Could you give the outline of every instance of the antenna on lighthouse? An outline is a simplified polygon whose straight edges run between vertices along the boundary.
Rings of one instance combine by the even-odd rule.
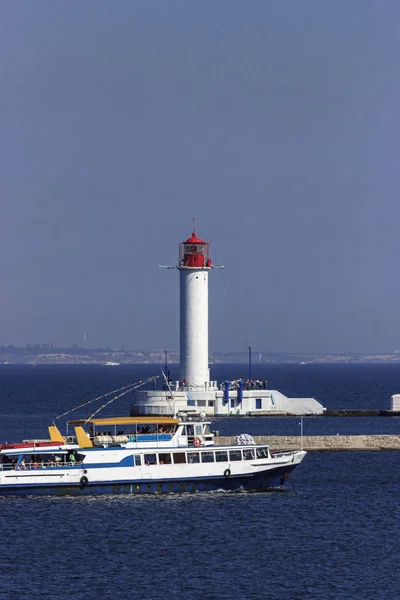
[[[194,235],[196,231],[196,219],[197,218],[193,217],[193,231]]]

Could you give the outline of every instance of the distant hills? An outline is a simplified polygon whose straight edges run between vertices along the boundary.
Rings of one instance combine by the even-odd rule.
[[[0,364],[101,364],[109,366],[117,366],[121,364],[165,364],[165,350],[133,350],[102,348],[92,349],[75,346],[67,348],[56,348],[46,344],[41,345],[36,344],[24,347],[8,346],[0,346]],[[374,363],[378,362],[393,363],[400,362],[400,351],[381,353],[347,353],[327,354],[315,353],[311,354],[283,352],[278,353],[257,351],[252,352],[252,363],[295,363],[299,364],[358,363]],[[248,350],[235,352],[221,353],[214,353],[210,355],[210,364],[236,363],[244,364],[248,362]],[[168,351],[168,364],[179,364],[179,351]]]

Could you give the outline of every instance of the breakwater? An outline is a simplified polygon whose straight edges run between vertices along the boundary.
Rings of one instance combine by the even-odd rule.
[[[400,410],[378,409],[326,409],[323,413],[310,415],[308,414],[303,416],[322,417],[400,417]],[[216,414],[217,417],[233,417],[237,418],[244,417],[296,417],[301,416],[296,414],[283,411],[272,410],[263,412],[257,411],[252,411],[242,414],[227,415],[225,414]]]
[[[258,444],[268,444],[272,451],[283,451],[303,448],[301,449],[311,452],[360,451],[385,451],[400,450],[400,435],[380,434],[373,434],[371,435],[331,435],[299,436],[253,436],[254,440]],[[219,436],[214,439],[215,445],[228,445],[236,443],[236,437],[228,436]]]
[[[331,417],[331,416],[336,417],[340,416],[349,417],[364,417],[362,416],[371,417],[379,416],[384,417],[396,417],[400,416],[400,411],[396,410],[370,409],[339,409],[331,410],[327,409],[322,416]]]

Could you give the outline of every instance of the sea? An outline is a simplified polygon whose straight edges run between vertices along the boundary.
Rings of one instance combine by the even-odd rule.
[[[156,496],[112,496],[81,498],[0,498],[0,529],[1,551],[0,600],[232,600],[329,600],[400,600],[400,456],[398,452],[329,452],[308,454],[289,480],[287,490],[267,493],[208,493]],[[107,392],[161,373],[157,365],[117,366],[26,366],[0,365],[0,442],[47,437],[47,427],[55,417],[77,406],[82,407],[69,417],[88,417],[100,404],[82,404]],[[268,379],[268,386],[292,397],[315,396],[326,408],[390,409],[392,394],[400,393],[400,364],[335,364],[329,365],[257,364],[253,366],[253,378]],[[306,417],[303,421],[304,435],[400,433],[400,422],[398,417]],[[224,435],[249,434],[300,435],[300,418],[230,418],[213,419],[212,428]],[[248,376],[246,365],[213,365],[210,377],[220,381]],[[104,407],[102,416],[129,414],[130,394]],[[178,367],[171,365],[171,378],[178,378]],[[57,420],[63,430],[67,416]]]

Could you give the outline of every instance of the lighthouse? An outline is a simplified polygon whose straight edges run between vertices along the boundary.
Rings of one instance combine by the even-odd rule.
[[[239,376],[231,381],[211,381],[208,362],[208,276],[211,269],[215,268],[209,256],[209,243],[197,237],[195,221],[191,237],[179,244],[179,263],[165,268],[179,270],[180,300],[180,368],[179,379],[171,380],[166,367],[161,386],[145,390],[135,390],[131,408],[131,416],[149,416],[162,415],[176,416],[180,413],[190,413],[192,418],[208,416],[282,414],[322,414],[323,406],[313,398],[288,398],[278,391],[259,387],[258,382],[244,382]]]
[[[210,379],[208,361],[208,273],[213,268],[209,253],[209,243],[198,238],[194,226],[192,236],[185,241],[179,244],[179,254],[178,269],[180,273],[180,379],[190,389],[208,389]]]

